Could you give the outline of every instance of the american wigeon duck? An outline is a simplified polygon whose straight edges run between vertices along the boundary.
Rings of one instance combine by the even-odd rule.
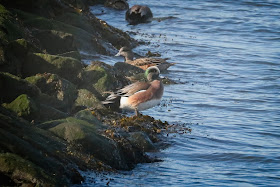
[[[109,95],[103,103],[104,105],[112,103],[119,99],[120,103],[120,104],[119,108],[130,111],[135,111],[136,116],[139,116],[139,111],[145,110],[153,107],[159,104],[163,94],[164,88],[162,83],[159,79],[160,70],[155,66],[151,67],[149,67],[145,72],[145,77],[146,75],[147,82],[141,82],[139,81],[132,84],[128,85],[121,89]]]
[[[127,11],[125,17],[126,21],[133,25],[140,23],[150,22],[152,20],[153,16],[152,12],[149,7],[145,6],[138,5],[134,5],[128,10]]]
[[[125,58],[125,62],[131,65],[137,66],[138,67],[144,70],[152,66],[157,66],[161,72],[162,71],[166,70],[171,66],[175,64],[176,63],[168,63],[166,60],[169,58],[142,58],[134,59],[134,57],[133,53],[131,49],[127,47],[122,47],[119,51],[115,56],[122,56]]]
[[[126,0],[106,0],[106,1],[104,5],[108,7],[113,8],[117,10],[127,10],[129,7],[128,2],[127,4]]]

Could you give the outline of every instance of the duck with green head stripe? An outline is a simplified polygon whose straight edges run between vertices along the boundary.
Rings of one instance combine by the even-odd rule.
[[[139,81],[129,85],[109,95],[103,103],[104,105],[112,103],[119,99],[120,103],[120,104],[119,108],[130,111],[135,111],[136,116],[140,115],[139,114],[139,111],[145,110],[155,106],[159,104],[163,94],[164,88],[162,83],[159,79],[160,70],[155,66],[153,66],[148,68],[145,72],[145,76],[147,80],[147,82],[141,82]]]

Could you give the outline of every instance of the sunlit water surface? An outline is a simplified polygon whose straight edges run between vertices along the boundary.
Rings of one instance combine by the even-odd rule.
[[[144,55],[149,51],[159,53],[165,58],[170,58],[169,62],[177,62],[164,76],[171,78],[180,84],[166,86],[163,100],[169,105],[155,107],[143,112],[161,120],[177,124],[187,124],[193,131],[189,134],[171,136],[167,137],[172,146],[154,154],[165,161],[151,164],[139,164],[133,171],[116,173],[107,175],[86,173],[88,179],[82,186],[103,186],[107,184],[114,186],[153,186],[158,185],[167,186],[171,185],[175,186],[212,185],[222,186],[226,185],[237,186],[280,186],[280,2],[276,0],[249,0],[238,0],[234,1],[218,0],[175,0],[169,1],[129,0],[129,5],[146,4],[152,9],[155,18],[159,18],[150,23],[133,26],[127,24],[124,19],[125,11],[117,11],[99,6],[92,7],[92,12],[98,17],[111,25],[129,33],[135,39],[150,43],[133,49],[139,54]],[[116,62],[124,59],[111,56],[101,56],[100,59],[112,65]]]

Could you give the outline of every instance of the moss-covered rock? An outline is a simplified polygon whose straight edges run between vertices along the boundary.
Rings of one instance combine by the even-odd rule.
[[[1,90],[0,94],[1,102],[5,102],[8,103],[12,101],[20,95],[23,94],[25,94],[33,98],[33,97],[37,97],[40,93],[40,89],[36,86],[32,84],[25,80],[23,80],[18,77],[8,73],[0,72],[0,90]]]
[[[19,27],[15,20],[12,16],[10,12],[4,6],[0,4],[0,39],[2,44],[4,44],[12,40],[14,40],[22,37],[22,32]]]
[[[81,78],[82,82],[79,87],[81,88],[85,88],[93,92],[93,93],[97,91],[102,95],[106,94],[103,92],[115,90],[114,89],[123,87],[128,84],[129,84],[129,82],[125,77],[125,76],[120,74],[116,71],[115,71],[113,67],[102,62],[92,62],[92,64],[85,68],[81,75]]]
[[[17,179],[21,179],[20,176],[14,176],[11,174],[18,174],[22,173],[22,179],[32,179],[31,183],[40,184],[54,184],[58,186],[70,185],[73,182],[77,183],[83,180],[75,168],[74,163],[81,163],[85,164],[83,160],[76,161],[72,156],[67,153],[67,142],[54,136],[51,132],[43,130],[19,118],[12,113],[0,106],[0,147],[1,153],[12,153],[19,156],[19,157],[11,155],[12,161],[10,160],[5,161],[7,154],[0,165],[1,171],[0,173],[5,172],[5,176],[8,176],[16,183],[25,181],[17,181]],[[46,181],[45,173],[48,176]],[[45,183],[41,183],[41,181],[47,182]],[[3,159],[3,154],[1,154],[2,158]]]
[[[97,109],[104,108],[104,107],[101,103],[99,99],[91,92],[85,89],[79,89],[78,91],[78,95],[74,105],[77,108],[95,108]]]
[[[29,97],[25,94],[21,94],[23,95],[18,96],[15,100],[8,104],[4,103],[3,106],[8,109],[14,112],[20,117],[22,117],[29,120],[35,119],[36,115],[40,112],[37,110],[39,110],[35,102]]]
[[[42,93],[40,94],[35,99],[34,97],[35,102],[41,105],[44,105],[49,106],[61,111],[67,111],[67,108],[65,108],[65,103],[63,103],[63,101],[57,99],[55,95],[53,96],[47,95],[49,94]]]
[[[140,116],[124,117],[114,120],[109,120],[105,119],[102,123],[107,123],[112,125],[115,127],[121,127],[125,129],[128,133],[133,135],[133,133],[138,132],[134,135],[139,137],[139,141],[133,142],[131,142],[131,135],[128,136],[128,139],[133,145],[138,144],[136,147],[141,148],[146,147],[143,145],[147,145],[148,150],[153,146],[151,145],[148,146],[149,142],[149,138],[153,144],[154,144],[159,141],[158,135],[160,135],[161,130],[167,128],[168,124],[167,121],[163,122],[160,120],[156,120],[152,117],[147,115],[142,115]],[[146,135],[141,135],[137,134],[138,133],[145,133]],[[146,136],[147,134],[148,138],[148,139],[144,137]],[[137,146],[140,145],[142,146]]]
[[[49,0],[35,0],[37,1],[31,0],[23,0],[25,1],[17,0],[12,0],[14,1],[6,0],[1,0],[1,2],[5,7],[10,8],[17,9],[29,12],[43,16],[49,17],[51,18],[58,14],[60,14],[64,12],[66,8],[68,8],[63,2],[65,1]]]
[[[44,30],[54,30],[73,35],[74,42],[76,47],[80,50],[87,51],[92,53],[96,53],[97,52],[103,54],[109,54],[106,51],[105,47],[101,44],[102,40],[98,36],[96,32],[92,33],[81,28],[76,27],[71,25],[72,24],[68,24],[66,20],[57,21],[55,20],[46,19],[46,18],[35,15],[20,11],[16,11],[22,20],[24,20],[24,24],[29,27],[33,27]],[[80,18],[80,15],[75,13],[70,13],[71,15],[75,15]],[[69,21],[75,21],[70,19]],[[68,19],[70,18],[66,18],[64,19]]]
[[[81,61],[82,58],[79,52],[77,51],[71,51],[67,52],[59,54],[57,55],[64,57],[69,57],[79,60],[77,61]]]
[[[48,129],[59,137],[64,139],[70,143],[74,146],[78,146],[83,151],[91,154],[98,159],[108,164],[114,168],[119,169],[130,169],[126,162],[125,158],[124,158],[122,153],[115,142],[103,136],[98,132],[100,124],[89,123],[89,122],[75,118],[71,117],[64,120],[45,122],[39,126],[44,129]]]
[[[44,170],[38,166],[37,166],[31,162],[15,154],[9,153],[0,153],[0,172],[3,173],[16,183],[18,184],[16,185],[44,186],[48,185],[49,186],[54,186],[56,181],[51,178],[53,177],[48,176]],[[0,183],[2,183],[5,181],[1,181]]]
[[[43,50],[44,48],[48,54],[59,54],[68,52],[72,51],[76,51],[77,49],[75,45],[73,35],[68,33],[63,32],[54,30],[34,30],[32,34],[38,39]]]
[[[115,54],[116,50],[112,47],[114,46],[115,48],[119,48],[123,46],[136,46],[137,42],[133,39],[126,33],[125,33],[118,29],[111,26],[104,21],[97,18],[93,15],[88,13],[87,14],[67,13],[69,14],[64,14],[58,17],[57,16],[57,20],[81,29],[94,36],[91,42],[95,48],[95,49],[98,53],[107,54]]]
[[[118,62],[114,64],[114,68],[116,68],[118,72],[119,72],[124,75],[129,77],[137,75],[142,73],[144,76],[144,70],[138,67],[131,65],[127,63],[122,62]]]
[[[62,77],[74,83],[75,83],[79,82],[78,75],[82,69],[83,67],[82,63],[79,61],[73,58],[57,56],[58,55],[53,55],[38,53],[34,53],[28,55],[26,60],[22,68],[22,73],[24,77],[32,76],[37,74],[38,73],[50,73],[57,74]]]
[[[89,123],[93,123],[94,124],[99,128],[105,128],[106,126],[94,116],[94,112],[93,112],[89,110],[82,110],[80,111],[75,114],[75,118],[86,121]]]
[[[77,9],[81,9],[81,12],[83,9],[87,9],[88,7],[88,3],[92,0],[66,0],[64,1],[70,4]]]
[[[69,117],[69,114],[59,110],[51,106],[40,103],[40,109],[39,114],[35,117],[36,121],[34,122],[38,123],[47,121],[51,120],[55,120],[64,118]]]
[[[5,46],[4,51],[5,61],[0,66],[2,70],[3,71],[11,73],[15,75],[21,76],[21,71],[24,60],[25,62],[26,56],[29,52],[37,52],[41,51],[29,42],[24,39],[18,39],[10,42]]]
[[[52,103],[48,103],[52,106],[56,107],[61,110],[70,112],[77,96],[77,93],[76,86],[70,82],[66,80],[55,74],[46,73],[44,74],[38,74],[34,76],[28,77],[25,79],[29,82],[35,85],[40,88],[41,92],[55,98],[56,99],[60,101],[60,103],[59,101],[60,106],[56,105],[56,106],[52,105]]]

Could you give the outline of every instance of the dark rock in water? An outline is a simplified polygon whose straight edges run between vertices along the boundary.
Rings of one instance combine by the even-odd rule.
[[[31,97],[36,97],[40,94],[40,90],[37,86],[33,85],[32,84],[25,80],[20,79],[19,77],[12,75],[8,73],[0,72],[0,90],[1,90],[0,94],[1,102],[10,102],[17,98],[19,95],[24,94],[25,94]]]
[[[152,20],[153,16],[153,15],[149,7],[145,6],[138,5],[134,5],[128,10],[127,11],[125,17],[126,21],[130,23],[129,24],[135,25],[136,24],[150,22]]]
[[[128,2],[127,4],[126,0],[106,0],[105,4],[103,4],[107,7],[113,8],[117,10],[127,10],[129,7]]]
[[[155,150],[155,146],[148,136],[146,136],[148,135],[142,132],[132,132],[134,133],[130,133],[130,137],[128,139],[132,144],[140,149],[141,149],[146,152],[147,151],[153,151]]]

